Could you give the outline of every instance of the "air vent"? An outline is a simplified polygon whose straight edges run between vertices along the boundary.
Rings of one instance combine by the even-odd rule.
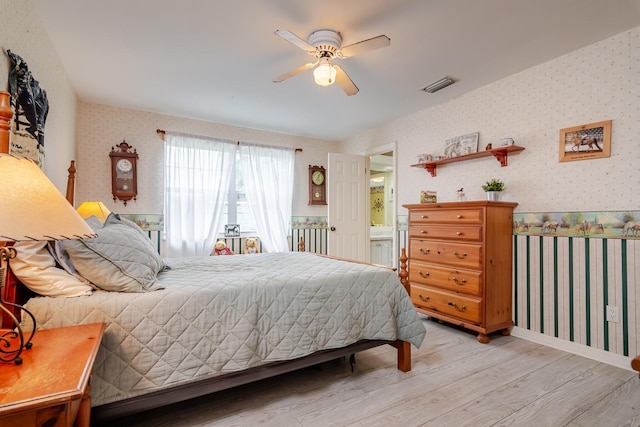
[[[429,93],[434,93],[454,83],[455,81],[451,78],[449,77],[445,77],[441,79],[424,87],[422,90]]]

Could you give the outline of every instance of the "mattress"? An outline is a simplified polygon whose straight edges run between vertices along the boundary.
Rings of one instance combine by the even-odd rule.
[[[34,297],[25,305],[35,316],[39,328],[50,328],[104,321],[107,326],[96,361],[92,381],[92,405],[96,406],[276,361],[295,359],[321,350],[343,347],[361,340],[405,340],[419,348],[425,336],[425,329],[396,273],[389,269],[298,252],[173,259],[165,259],[169,268],[158,275],[158,283],[165,289],[142,293],[127,293],[95,291],[92,295],[70,298]]]

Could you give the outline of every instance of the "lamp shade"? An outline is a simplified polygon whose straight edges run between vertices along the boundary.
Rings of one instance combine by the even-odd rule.
[[[28,159],[0,153],[0,241],[56,240],[77,239],[96,237],[94,231],[87,225],[70,204],[36,164]]]
[[[313,71],[315,83],[321,86],[328,86],[334,83],[337,73],[335,68],[330,64],[326,58],[321,58],[321,62]]]
[[[84,201],[77,209],[78,214],[84,219],[94,216],[98,218],[103,223],[111,212],[109,210],[102,202],[98,201]]]

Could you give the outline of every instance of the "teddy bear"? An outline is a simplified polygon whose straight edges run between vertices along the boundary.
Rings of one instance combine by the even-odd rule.
[[[232,255],[235,253],[230,249],[228,248],[225,241],[223,240],[219,240],[214,244],[214,249],[211,255],[215,256],[224,255]]]
[[[243,253],[246,254],[255,254],[260,253],[260,251],[258,245],[258,239],[256,238],[246,238],[245,241],[245,245]]]

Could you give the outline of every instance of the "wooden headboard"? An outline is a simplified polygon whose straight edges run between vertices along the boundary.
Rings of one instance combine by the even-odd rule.
[[[9,92],[0,91],[0,153],[9,153],[10,141],[10,124],[12,117],[12,112],[9,101],[10,97]],[[2,289],[2,299],[7,302],[23,305],[34,294],[17,280],[11,271],[9,271],[5,285]],[[66,198],[72,206],[74,205],[75,189],[75,178],[76,172],[75,161],[71,160],[70,166],[68,169],[68,174],[66,193]],[[0,328],[12,328],[15,326],[9,316],[3,313]],[[21,317],[20,309],[13,307],[7,307],[19,321]]]
[[[10,124],[13,114],[10,105],[10,94],[4,91],[0,91],[0,153],[9,153],[10,139]]]

